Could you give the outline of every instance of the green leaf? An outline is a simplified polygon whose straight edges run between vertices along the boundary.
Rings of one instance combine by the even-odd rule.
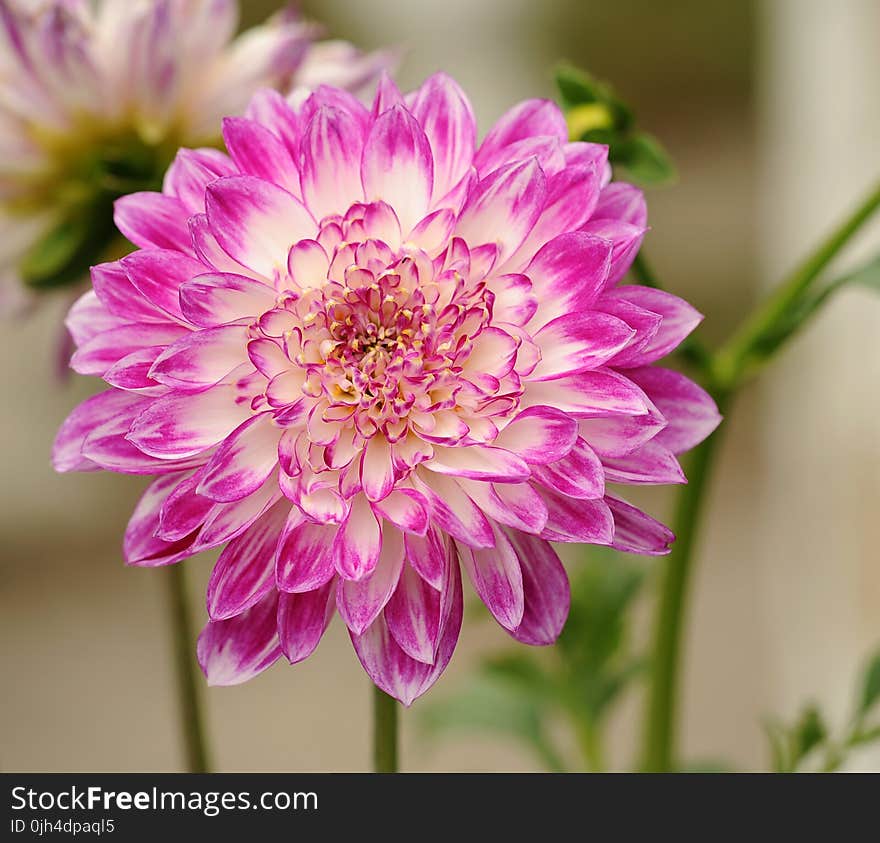
[[[880,699],[880,651],[878,651],[869,662],[862,681],[862,689],[858,709],[858,714],[862,717],[868,713]]]
[[[555,70],[555,81],[564,106],[568,108],[585,103],[593,103],[602,101],[603,97],[600,83],[589,74],[569,64],[561,64]]]
[[[850,737],[849,744],[852,746],[862,746],[880,741],[880,726],[879,726],[863,731],[859,731]]]
[[[773,772],[789,772],[792,768],[789,758],[788,741],[788,735],[784,726],[776,718],[766,720],[763,725],[764,731],[770,744],[771,758],[771,768]]]
[[[794,741],[795,759],[796,763],[804,758],[815,748],[825,741],[828,736],[828,732],[821,714],[816,706],[809,706],[804,711],[795,728],[793,735]]]
[[[878,256],[853,272],[836,282],[837,285],[848,284],[867,287],[880,292],[880,254]]]
[[[639,133],[621,142],[611,145],[610,158],[612,163],[624,169],[629,179],[644,185],[657,185],[668,184],[677,179],[677,173],[671,158],[657,139],[646,133]]]
[[[79,210],[72,213],[44,235],[26,254],[19,265],[19,271],[25,284],[35,289],[46,290],[80,282],[88,278],[89,267],[100,260],[100,256],[115,236],[110,205],[102,205],[86,210]]]
[[[493,732],[514,737],[527,746],[549,770],[557,772],[566,769],[563,760],[544,731],[542,711],[535,701],[517,693],[510,685],[497,679],[481,677],[471,682],[461,693],[448,699],[424,704],[419,712],[419,724],[426,734],[436,736],[457,732]]]

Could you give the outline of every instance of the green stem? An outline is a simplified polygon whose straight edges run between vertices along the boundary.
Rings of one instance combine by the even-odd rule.
[[[195,643],[189,608],[185,570],[182,564],[170,565],[165,573],[168,586],[168,601],[173,637],[172,641],[179,701],[180,728],[185,748],[187,771],[194,773],[208,773],[210,768],[204,721],[200,698],[200,678],[194,655]]]
[[[676,761],[677,718],[680,654],[688,589],[693,567],[693,555],[702,512],[720,437],[717,431],[690,454],[689,483],[679,490],[673,525],[677,538],[665,566],[654,630],[654,649],[646,710],[641,766],[647,771],[670,771]],[[775,330],[793,308],[800,304],[815,280],[880,206],[880,187],[879,183],[856,209],[752,314],[716,354],[704,356],[702,368],[721,413],[730,403],[738,388],[761,360],[761,342]],[[654,287],[657,281],[643,263],[633,266]]]
[[[576,724],[578,741],[583,759],[590,772],[605,772],[605,760],[600,731],[594,724],[580,720]]]
[[[672,526],[676,538],[671,552],[666,558],[653,638],[655,648],[650,667],[650,681],[646,712],[642,766],[646,772],[667,772],[674,769],[677,732],[678,691],[681,645],[687,597],[695,544],[720,437],[717,431],[691,452],[687,474],[689,483],[679,490]],[[728,403],[728,396],[714,395],[721,412]]]
[[[373,708],[374,727],[373,742],[373,751],[374,771],[378,773],[389,773],[398,772],[398,706],[395,700],[377,687],[374,687]]]
[[[878,184],[847,219],[772,292],[716,354],[713,364],[713,380],[731,390],[750,373],[762,339],[780,323],[808,290],[821,273],[880,206],[880,184]]]

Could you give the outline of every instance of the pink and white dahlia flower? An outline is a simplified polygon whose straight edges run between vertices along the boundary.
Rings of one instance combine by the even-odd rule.
[[[123,544],[129,565],[169,565],[207,548],[224,545],[206,591],[209,620],[197,650],[209,683],[243,683],[283,656],[296,663],[312,653],[334,613],[341,615],[364,668],[378,686],[407,705],[433,685],[451,657],[462,621],[461,567],[496,620],[522,643],[550,645],[562,629],[570,603],[567,576],[550,542],[588,542],[645,554],[665,554],[673,535],[608,486],[684,482],[675,455],[701,441],[718,423],[717,409],[705,392],[676,371],[651,365],[678,345],[701,319],[692,307],[669,293],[621,283],[646,231],[642,193],[628,184],[610,183],[605,146],[568,142],[564,115],[550,101],[528,100],[505,114],[478,145],[471,104],[456,84],[441,73],[404,98],[385,78],[370,110],[338,88],[320,88],[296,110],[271,91],[257,95],[244,118],[224,121],[228,153],[181,150],[161,192],[132,195],[117,202],[116,224],[141,250],[93,270],[94,288],[72,310],[68,323],[78,345],[71,364],[79,373],[101,375],[111,388],[85,401],[66,421],[55,444],[55,468],[156,475],[133,515]]]
[[[255,91],[268,85],[286,91],[325,82],[356,89],[375,79],[391,58],[382,52],[366,55],[341,42],[316,43],[320,30],[288,10],[235,38],[239,11],[236,0],[0,0],[0,264],[1,282],[24,280],[37,288],[69,282],[60,276],[66,265],[47,267],[47,262],[70,260],[75,270],[89,264],[75,259],[84,250],[101,253],[103,231],[112,233],[111,202],[118,195],[142,188],[131,184],[159,183],[177,148],[218,142],[221,117],[241,113]],[[6,283],[0,298],[10,299],[15,291]],[[79,281],[79,271],[67,274]]]

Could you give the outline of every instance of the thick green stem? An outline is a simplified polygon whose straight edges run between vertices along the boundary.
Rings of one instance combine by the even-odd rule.
[[[373,745],[373,751],[374,771],[378,773],[389,773],[398,772],[398,704],[395,700],[377,687],[373,688],[373,718],[374,722]]]
[[[200,677],[195,659],[195,638],[192,627],[186,583],[186,573],[183,564],[172,565],[164,572],[168,586],[168,602],[173,638],[172,642],[176,673],[181,736],[184,744],[187,770],[193,773],[207,773],[210,768],[204,721],[200,697]]]
[[[655,650],[652,656],[645,725],[642,766],[646,772],[667,772],[674,769],[677,732],[677,716],[681,646],[694,550],[721,433],[717,431],[691,452],[687,470],[688,483],[679,490],[672,526],[676,538],[670,554],[666,557],[653,638]],[[729,402],[727,396],[715,395],[721,413]]]
[[[642,753],[642,768],[649,771],[668,771],[674,769],[676,760],[677,718],[681,645],[694,550],[720,436],[717,431],[691,453],[688,473],[689,483],[679,490],[673,526],[677,539],[666,561],[655,622],[653,655],[647,701]],[[802,301],[822,272],[880,206],[880,187],[879,183],[856,209],[752,314],[716,354],[704,358],[702,369],[722,413],[743,382],[766,358],[761,356],[762,343]],[[633,267],[644,283],[660,286],[643,262]]]
[[[715,355],[712,368],[713,380],[727,389],[732,389],[751,373],[756,354],[764,337],[783,321],[792,308],[798,305],[804,295],[821,273],[866,222],[880,207],[880,184],[878,184],[849,217],[771,293]]]

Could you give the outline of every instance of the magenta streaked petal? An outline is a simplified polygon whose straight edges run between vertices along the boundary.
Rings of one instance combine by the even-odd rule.
[[[129,320],[120,318],[112,313],[100,299],[94,290],[89,290],[76,300],[65,318],[64,325],[69,336],[75,346],[81,346],[105,331],[110,330]],[[67,365],[69,354],[65,354],[65,359],[61,360],[62,365]]]
[[[174,563],[191,555],[192,534],[175,542],[168,542],[156,537],[162,504],[171,492],[181,481],[181,474],[177,473],[157,478],[149,485],[136,506],[125,532],[123,543],[123,555],[127,565],[142,567],[156,567]]]
[[[522,573],[517,555],[507,536],[499,530],[495,530],[495,547],[478,549],[466,547],[460,548],[461,561],[470,578],[475,590],[483,602],[501,626],[508,630],[513,630],[522,622],[524,609],[524,597]]]
[[[549,406],[536,406],[520,412],[504,429],[495,441],[497,445],[514,453],[531,465],[539,465],[554,462],[569,453],[578,438],[578,422],[561,411]]]
[[[682,374],[673,370],[652,366],[627,371],[627,375],[645,391],[666,419],[667,425],[657,434],[657,441],[675,454],[690,450],[712,433],[721,421],[721,416],[714,400],[706,391]]]
[[[605,285],[607,289],[613,288],[624,276],[629,269],[641,245],[646,229],[613,219],[597,219],[593,218],[582,227],[581,232],[607,240],[612,246],[609,270]]]
[[[157,395],[167,392],[167,388],[156,381],[149,374],[156,359],[166,349],[162,346],[152,346],[131,353],[120,359],[103,374],[103,378],[109,385],[144,395]]]
[[[480,170],[484,169],[485,162],[503,153],[503,149],[519,141],[536,136],[548,136],[556,138],[561,144],[568,141],[568,130],[564,116],[556,104],[548,100],[533,99],[522,102],[508,111],[497,121],[480,146],[473,161]]]
[[[385,608],[384,615],[388,629],[395,641],[408,657],[426,664],[433,664],[441,628],[441,592],[429,584],[410,566],[406,564],[395,591]]]
[[[559,378],[552,381],[530,383],[522,401],[524,406],[554,406],[564,412],[577,416],[597,416],[616,415],[639,416],[648,413],[648,401],[643,391],[625,375],[608,369],[597,369]]]
[[[568,454],[550,464],[533,467],[533,480],[566,496],[579,499],[598,499],[603,497],[605,488],[605,476],[602,462],[590,446],[582,438],[578,438]]]
[[[404,532],[424,536],[428,528],[429,520],[428,512],[429,506],[427,501],[423,495],[413,489],[402,488],[394,490],[381,501],[373,503],[373,509],[385,519]]]
[[[146,299],[130,282],[120,261],[93,266],[90,273],[94,291],[85,295],[96,295],[109,312],[123,322],[128,323],[157,322],[168,323],[168,315]],[[75,324],[72,324],[69,316],[67,324],[77,344],[81,344],[86,340],[78,338]],[[92,335],[98,331],[92,329]],[[71,316],[75,313],[72,309]]]
[[[615,368],[629,368],[642,359],[642,353],[658,333],[662,320],[660,314],[647,310],[632,303],[619,293],[627,288],[620,287],[604,292],[596,302],[595,308],[616,317],[631,327],[636,332],[631,341],[609,361],[609,365]]]
[[[646,555],[667,555],[675,535],[664,525],[627,502],[607,494],[605,500],[613,516],[614,524],[614,535],[611,544],[616,550]]]
[[[137,351],[158,346],[165,346],[188,334],[184,327],[170,323],[142,323],[114,327],[98,334],[78,348],[70,360],[70,367],[79,374],[103,376],[107,370],[123,358]]]
[[[317,110],[307,126],[302,142],[302,189],[305,203],[317,220],[334,213],[340,213],[356,202],[364,200],[364,190],[361,183],[360,164],[364,141],[358,121],[349,112],[323,105]]]
[[[224,178],[212,183],[207,190],[206,208],[210,229],[220,245],[234,260],[270,279],[282,274],[286,275],[288,251],[291,245],[299,240],[313,236],[317,231],[316,223],[306,208],[290,193],[277,185],[249,176]]]
[[[266,128],[254,121],[246,118],[225,117],[222,124],[223,139],[231,157],[241,174],[252,176],[277,184],[296,196],[300,194],[300,182],[298,170],[288,150],[279,138]]]
[[[381,550],[378,561],[373,571],[359,580],[344,579],[340,584],[336,596],[337,608],[342,619],[353,633],[361,635],[375,619],[386,605],[397,586],[404,563],[404,535],[395,529],[383,529]]]
[[[424,463],[424,468],[437,473],[485,481],[518,482],[528,479],[530,475],[529,466],[521,457],[503,448],[488,446],[475,445],[465,448],[449,448],[438,446],[434,448],[434,458]]]
[[[423,537],[413,534],[405,534],[406,559],[415,571],[428,583],[437,590],[441,590],[449,559],[454,552],[451,541],[446,538],[435,526],[429,526]]]
[[[661,316],[661,322],[657,331],[644,346],[639,354],[628,360],[627,367],[635,367],[650,364],[671,352],[699,325],[703,317],[696,309],[680,298],[661,290],[632,285],[618,287],[615,292],[618,297],[636,306]],[[615,365],[621,365],[615,360]]]
[[[274,480],[268,480],[261,488],[247,497],[230,503],[214,503],[210,512],[196,539],[194,547],[199,550],[215,547],[234,538],[243,532],[271,506],[275,504],[281,497]]]
[[[456,234],[473,246],[489,243],[499,248],[498,261],[502,262],[517,249],[531,231],[543,208],[546,190],[544,174],[535,157],[504,166],[479,181],[469,194],[458,220]]]
[[[236,403],[236,393],[233,386],[222,384],[196,394],[172,394],[155,401],[135,418],[126,438],[145,454],[161,458],[183,458],[198,454],[217,444],[227,436],[243,421],[251,415],[247,403]]]
[[[375,502],[381,501],[388,496],[394,487],[396,477],[393,464],[390,445],[384,437],[373,437],[362,453],[360,469],[361,484],[365,494],[370,501]]]
[[[589,310],[604,286],[610,269],[611,245],[608,241],[580,232],[570,232],[558,236],[543,246],[525,270],[533,285],[533,291],[538,301],[538,309],[534,319],[535,325],[543,325],[559,317],[575,311]]]
[[[383,71],[380,75],[373,101],[371,114],[374,119],[382,114],[389,109],[397,105],[405,105],[403,96],[397,85],[387,71]]]
[[[603,458],[606,479],[610,482],[628,484],[675,484],[688,482],[677,460],[672,452],[658,441],[660,437],[658,436],[627,456],[619,458]]]
[[[335,573],[333,562],[332,545],[338,530],[334,526],[317,524],[305,521],[292,513],[279,546],[276,567],[276,580],[279,589],[285,592],[300,593],[311,591],[321,587],[331,579]]]
[[[441,632],[433,665],[427,665],[408,656],[400,647],[389,632],[384,615],[380,615],[366,632],[359,636],[351,634],[353,645],[363,667],[377,686],[407,706],[424,693],[434,684],[445,669],[451,658],[460,632],[463,613],[463,603],[460,572],[456,563],[447,579],[446,587],[441,597]]]
[[[616,182],[606,186],[602,191],[593,214],[593,219],[614,219],[644,229],[647,224],[647,210],[643,192],[639,188],[624,182]]]
[[[214,506],[214,502],[198,495],[195,490],[200,479],[200,471],[187,473],[173,489],[161,505],[158,524],[155,533],[158,538],[167,542],[179,541],[199,529]]]
[[[131,284],[149,301],[173,318],[179,320],[183,319],[180,303],[179,291],[182,284],[204,272],[205,268],[201,263],[177,251],[158,249],[137,251],[123,258],[120,263]]]
[[[292,665],[308,658],[316,649],[334,614],[336,585],[336,581],[331,581],[316,589],[300,593],[280,593],[278,599],[278,633],[283,654]]]
[[[667,421],[655,406],[649,402],[647,414],[639,416],[622,416],[586,419],[579,420],[579,433],[600,457],[622,457],[631,453],[653,438],[667,425]]]
[[[150,371],[150,376],[156,381],[170,387],[186,390],[202,388],[216,384],[244,362],[242,350],[245,346],[248,335],[247,325],[227,325],[189,333],[173,343],[159,355]]]
[[[52,463],[55,470],[59,472],[95,470],[99,467],[82,455],[82,447],[88,435],[97,427],[116,417],[131,419],[145,406],[143,398],[117,389],[109,389],[88,398],[74,409],[63,423],[56,436],[52,451]]]
[[[514,638],[524,643],[536,646],[545,646],[553,644],[561,633],[567,619],[570,605],[570,589],[568,577],[559,557],[548,542],[538,537],[514,530],[505,530],[521,566],[524,594],[524,609],[522,621],[511,633]]]
[[[332,551],[334,566],[342,578],[348,580],[359,580],[368,576],[376,568],[382,546],[382,533],[380,525],[367,500],[362,496],[358,496],[353,502],[347,519],[338,530],[333,545]]]
[[[246,318],[254,319],[272,308],[276,298],[274,290],[261,281],[231,273],[201,274],[182,284],[179,294],[181,311],[184,318],[194,325],[205,328],[215,327]]]
[[[603,500],[574,499],[542,487],[540,493],[548,507],[548,518],[546,527],[541,537],[549,541],[564,542],[581,542],[602,545],[611,545],[614,535],[614,523],[609,505]]]
[[[495,538],[490,524],[480,509],[452,478],[437,474],[426,474],[421,470],[412,476],[416,487],[427,499],[431,507],[432,520],[445,531],[468,546],[479,548],[493,547]]]
[[[174,250],[188,254],[192,254],[192,245],[186,221],[190,215],[179,199],[159,193],[142,192],[124,196],[116,200],[114,208],[114,220],[118,228],[126,238],[140,248],[149,249],[153,248]]]
[[[274,591],[275,579],[274,575],[276,550],[290,505],[282,500],[258,519],[243,533],[229,543],[220,555],[211,575],[207,589],[206,604],[209,617],[213,620],[223,620],[240,614],[251,607],[270,591]]]
[[[546,525],[547,517],[547,509],[542,499],[529,483],[492,483],[458,479],[458,483],[485,514],[497,522],[526,532],[541,533]]]
[[[609,361],[632,340],[636,332],[623,321],[607,314],[593,311],[577,311],[556,318],[542,327],[533,338],[541,349],[542,356],[536,367],[528,376],[528,380],[549,380],[595,368]]]
[[[367,202],[385,201],[395,209],[403,231],[407,233],[427,214],[433,188],[433,160],[430,143],[421,126],[404,106],[396,105],[377,117],[371,128],[364,147],[361,171],[363,190]]]
[[[206,466],[197,493],[219,502],[232,502],[247,497],[261,487],[278,464],[278,445],[280,430],[273,422],[271,413],[262,413],[244,422],[225,439]]]
[[[272,589],[255,605],[241,614],[226,620],[210,621],[204,628],[199,636],[197,650],[199,663],[209,685],[226,686],[241,684],[251,679],[275,663],[281,655],[277,626],[278,594]]]
[[[205,190],[208,184],[218,178],[235,174],[235,168],[230,158],[218,150],[210,149],[180,149],[165,176],[163,186],[163,194],[176,196],[185,208],[188,215],[205,212]]]
[[[434,169],[434,181],[433,200],[435,204],[452,190],[468,172],[472,164],[476,141],[476,122],[468,99],[457,83],[444,73],[437,73],[427,79],[417,91],[410,105],[410,110],[422,127],[433,151]]]

